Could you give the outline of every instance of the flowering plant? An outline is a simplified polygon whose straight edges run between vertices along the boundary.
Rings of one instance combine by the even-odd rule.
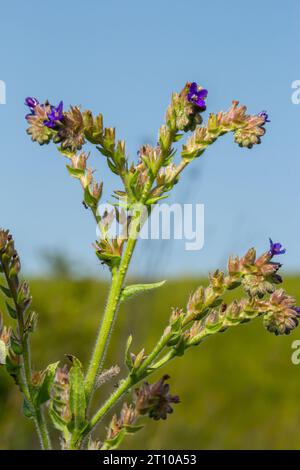
[[[138,163],[129,163],[124,141],[117,140],[115,128],[104,127],[102,114],[96,116],[75,106],[65,111],[62,100],[57,107],[28,96],[25,101],[30,111],[25,117],[29,125],[27,132],[39,145],[55,143],[59,152],[67,159],[67,170],[72,177],[80,182],[83,190],[83,204],[92,214],[99,229],[100,236],[94,246],[96,256],[109,269],[111,276],[110,288],[100,327],[89,365],[85,370],[77,356],[68,355],[69,364],[60,366],[58,362],[49,365],[42,371],[32,371],[30,344],[30,335],[36,330],[37,316],[31,309],[31,297],[28,283],[20,279],[21,263],[11,235],[7,230],[0,230],[0,272],[5,282],[0,287],[6,299],[7,314],[11,317],[12,327],[4,326],[2,316],[0,324],[0,362],[11,376],[24,396],[23,414],[35,422],[42,448],[51,450],[52,446],[48,431],[49,421],[61,434],[62,449],[113,449],[118,447],[126,435],[136,433],[142,426],[140,419],[145,416],[155,420],[166,419],[180,398],[170,393],[167,374],[153,384],[148,382],[148,377],[191,348],[199,345],[210,336],[262,316],[267,331],[277,334],[288,334],[297,326],[300,313],[294,299],[277,286],[283,281],[278,273],[281,265],[275,258],[285,252],[281,245],[270,240],[270,247],[258,258],[254,248],[249,249],[243,257],[229,257],[227,273],[218,270],[210,274],[207,287],[198,287],[190,296],[184,309],[174,308],[160,338],[150,351],[132,352],[132,336],[124,346],[124,360],[128,372],[94,414],[90,414],[90,404],[97,389],[120,373],[119,365],[103,369],[109,342],[120,306],[125,300],[151,289],[159,288],[163,283],[126,285],[126,275],[140,232],[153,207],[168,194],[179,180],[185,168],[221,136],[229,132],[233,133],[235,142],[241,147],[251,148],[260,142],[269,119],[265,111],[255,115],[249,115],[246,108],[234,100],[228,112],[210,113],[207,123],[203,124],[202,114],[206,109],[207,90],[194,83],[186,84],[180,93],[173,93],[165,121],[159,130],[157,146],[143,145],[138,152]],[[87,143],[92,144],[105,158],[110,170],[119,177],[122,187],[113,193],[116,202],[112,211],[100,215],[98,208],[103,190],[103,183],[96,180],[93,169],[87,166],[89,156],[83,149]],[[119,415],[112,416],[110,424],[99,440],[94,437],[95,428],[123,396],[125,400]],[[181,148],[181,160],[176,164],[174,146],[187,132],[191,132]],[[230,302],[226,301],[226,293],[239,288],[243,295]],[[116,235],[111,233],[112,221],[117,221],[122,230]]]

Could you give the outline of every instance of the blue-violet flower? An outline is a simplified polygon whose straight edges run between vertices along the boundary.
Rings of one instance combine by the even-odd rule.
[[[265,111],[260,111],[262,112],[258,113],[258,116],[264,118],[264,122],[267,123],[267,122],[271,122],[269,118],[269,117],[268,113],[264,110]]]
[[[193,104],[201,108],[206,108],[205,99],[207,97],[208,91],[205,89],[198,89],[198,86],[196,82],[194,82],[190,84],[189,92],[187,96],[188,101]]]
[[[269,242],[270,240],[270,248],[269,252],[270,256],[272,256],[284,254],[286,253],[286,249],[282,248],[282,244],[278,242],[274,243],[273,242],[270,237]]]
[[[61,121],[63,117],[63,101],[60,101],[60,102],[57,107],[51,106],[51,111],[48,115],[48,119],[44,121],[44,125],[50,128],[54,128],[57,122],[57,121]]]

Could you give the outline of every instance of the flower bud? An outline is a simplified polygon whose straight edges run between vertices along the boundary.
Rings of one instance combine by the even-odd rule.
[[[216,310],[214,310],[206,317],[205,322],[205,330],[212,334],[220,331],[223,330],[223,325],[225,316],[224,313]]]
[[[3,323],[2,315],[0,313],[0,365],[5,365],[6,363],[6,359],[9,353],[9,346],[11,333],[11,329],[4,326]]]

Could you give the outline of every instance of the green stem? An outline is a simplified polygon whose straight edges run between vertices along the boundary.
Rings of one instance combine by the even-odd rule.
[[[122,259],[118,270],[113,272],[111,286],[102,322],[98,334],[94,350],[85,379],[85,387],[88,404],[90,402],[94,389],[96,378],[103,364],[113,326],[115,322],[118,310],[123,285],[128,269],[129,265],[136,243],[139,232],[141,228],[142,218],[141,213],[136,219],[131,221],[130,233]],[[164,156],[163,154],[152,176],[145,185],[140,202],[141,205],[145,204],[156,176],[163,162]],[[108,399],[108,410],[110,407],[110,400],[113,404],[117,398],[115,393]],[[124,185],[127,190],[126,179],[124,181],[124,175],[122,175]],[[125,385],[121,385],[121,391]],[[171,136],[170,145],[173,139]],[[97,420],[101,419],[101,415]],[[133,383],[131,378],[130,383]]]
[[[103,318],[96,341],[95,348],[89,366],[85,379],[85,387],[88,403],[90,400],[93,392],[95,381],[104,361],[107,348],[114,323],[117,315],[123,284],[136,243],[139,232],[141,228],[142,220],[141,214],[131,221],[132,228],[130,230],[129,238],[118,271],[114,272],[112,278],[112,282]],[[162,153],[160,160],[158,162],[154,172],[145,185],[139,205],[143,206],[147,199],[158,172],[165,158],[165,153]],[[127,194],[131,195],[131,190],[128,184],[126,172],[120,175],[123,182]],[[175,132],[173,132],[170,137],[169,148],[174,138]],[[93,212],[97,223],[97,214]]]
[[[169,336],[162,336],[157,344],[153,350],[148,356],[134,375],[130,374],[122,381],[117,389],[109,398],[104,404],[95,414],[92,418],[88,427],[85,429],[84,434],[85,435],[92,431],[93,429],[104,416],[117,402],[127,391],[139,382],[144,378],[152,374],[157,368],[155,363],[155,368],[148,370],[151,365],[155,359],[161,352],[165,346],[169,339]],[[160,361],[162,366],[171,359],[166,353],[165,362]],[[174,357],[174,352],[172,352],[172,357]]]
[[[117,402],[136,382],[132,380],[134,379],[129,375],[126,379],[122,381],[120,385],[99,410],[95,414],[91,419],[89,427],[85,430],[85,434],[88,434],[97,424],[104,416]]]
[[[97,338],[94,351],[90,363],[85,380],[87,399],[90,400],[93,390],[95,381],[98,373],[101,368],[104,361],[107,348],[112,329],[116,318],[117,313],[124,280],[128,269],[129,265],[136,243],[139,230],[139,223],[137,221],[133,223],[133,228],[129,237],[119,269],[113,273],[111,286],[103,318]]]
[[[51,450],[51,443],[50,438],[48,432],[47,425],[43,411],[40,407],[36,407],[35,410],[35,422],[41,445],[43,450]]]
[[[151,372],[148,375],[147,372],[148,368],[150,367],[154,360],[158,357],[161,352],[165,347],[170,338],[171,334],[167,335],[162,335],[160,339],[152,351],[143,362],[137,372],[138,377],[139,377],[138,381],[140,381],[144,376],[148,376]]]

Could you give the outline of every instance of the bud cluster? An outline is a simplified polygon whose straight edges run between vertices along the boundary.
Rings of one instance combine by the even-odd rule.
[[[72,417],[70,406],[70,385],[69,372],[68,368],[65,364],[63,367],[57,367],[55,378],[51,392],[50,410],[49,411],[52,419],[54,423],[61,421],[62,425],[67,425],[71,421]]]
[[[252,146],[261,142],[261,137],[265,134],[265,130],[264,126],[267,121],[265,117],[261,115],[250,115],[246,114],[247,106],[239,106],[239,101],[233,101],[232,106],[227,112],[220,112],[216,114],[211,113],[206,126],[196,128],[192,135],[188,138],[186,143],[183,147],[182,158],[188,160],[192,160],[202,154],[208,146],[212,144],[219,136],[229,132],[233,132],[235,140],[241,147],[245,147],[252,148]]]
[[[135,423],[138,416],[137,411],[133,405],[129,405],[125,402],[121,410],[119,418],[115,414],[113,417],[108,429],[107,438],[108,440],[112,440],[120,433],[122,429],[126,429],[126,427],[131,426]]]
[[[264,324],[268,331],[272,332],[276,335],[289,334],[298,324],[298,320],[300,317],[300,308],[296,306],[296,302],[294,298],[286,294],[283,289],[277,289],[271,296],[268,303],[267,308],[267,312],[264,316]]]
[[[173,412],[172,405],[180,403],[179,397],[170,394],[169,388],[169,384],[165,383],[169,378],[169,375],[164,375],[160,380],[152,384],[145,382],[138,388],[133,391],[133,403],[129,405],[126,403],[123,404],[119,417],[114,415],[108,428],[106,439],[101,447],[102,451],[118,447],[126,434],[132,434],[140,430],[144,426],[135,424],[139,417],[147,415],[154,420],[166,419],[168,414]]]
[[[27,312],[32,300],[29,289],[29,285],[26,281],[20,282],[19,275],[21,269],[21,265],[19,257],[14,245],[13,239],[9,231],[0,229],[0,271],[6,279],[7,287],[1,285],[0,287],[6,298],[6,306],[7,312],[12,319],[17,321],[17,326],[16,330],[2,328],[1,346],[2,358],[2,363],[6,363],[6,368],[10,375],[18,382],[18,378],[20,366],[20,356],[22,355],[24,343],[29,333],[33,331],[36,325],[37,317],[34,312]]]
[[[166,114],[166,121],[169,128],[174,132],[182,131],[187,132],[195,129],[197,125],[201,124],[202,121],[201,114],[205,109],[205,99],[207,95],[207,91],[200,87],[195,83],[187,83],[180,93],[173,93],[171,101]]]
[[[82,186],[84,194],[83,202],[85,206],[90,208],[96,215],[98,205],[100,201],[102,195],[103,187],[103,183],[95,181],[94,176],[94,172],[91,168],[87,167],[87,163],[89,155],[84,152],[78,154],[70,152],[61,152],[69,159],[70,163],[67,167],[69,174],[73,177],[79,180]]]
[[[110,269],[119,265],[121,258],[124,245],[127,239],[128,226],[130,222],[130,218],[127,218],[123,210],[119,211],[116,207],[109,212],[107,210],[103,215],[98,225],[101,232],[101,239],[96,241],[94,246],[96,251],[97,256],[101,262],[107,265]],[[115,220],[123,227],[119,236],[111,237],[109,231],[112,224]]]

